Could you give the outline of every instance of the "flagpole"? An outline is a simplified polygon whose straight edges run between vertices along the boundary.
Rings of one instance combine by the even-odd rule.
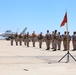
[[[68,16],[67,18],[66,27],[67,39],[67,62],[69,62],[69,37],[68,39],[69,36],[68,31],[69,33],[68,28]],[[67,14],[67,9],[66,12]]]
[[[67,62],[69,62],[69,47],[68,49],[69,45],[69,40],[68,35],[69,37],[68,30],[68,20],[67,18],[66,28],[67,40],[67,54],[68,52],[67,57]],[[66,12],[67,14],[67,11]]]

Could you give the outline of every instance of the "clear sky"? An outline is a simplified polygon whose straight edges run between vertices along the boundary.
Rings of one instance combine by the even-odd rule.
[[[66,26],[60,27],[60,25],[62,21],[65,14],[67,8],[68,22],[68,27],[71,35],[74,32],[72,31],[76,31],[76,0],[0,0],[0,32],[3,32],[7,30],[13,30],[11,31],[16,32],[19,28],[19,32],[20,32],[26,27],[27,27],[27,31],[26,32],[30,31],[28,32],[31,34],[34,30],[38,35],[38,33],[43,32],[43,34],[45,34],[47,29],[48,31],[49,29],[50,33],[54,30],[56,29],[57,30],[61,32],[62,35],[66,29]]]

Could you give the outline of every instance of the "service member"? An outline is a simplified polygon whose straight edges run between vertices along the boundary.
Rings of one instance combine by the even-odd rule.
[[[70,42],[71,38],[69,34],[69,32],[64,32],[63,39],[64,50],[62,51],[66,51],[69,50],[70,46]]]
[[[22,40],[23,38],[21,33],[19,36],[19,41],[20,47],[22,44]]]
[[[53,30],[51,35],[52,41],[52,49],[54,49],[54,32]]]
[[[46,45],[47,49],[45,50],[49,50],[50,49],[51,37],[51,33],[50,35],[49,30],[47,30],[47,32],[45,36]]]
[[[40,48],[42,48],[43,37],[42,32],[38,35],[39,47]]]
[[[35,43],[36,39],[35,41],[36,37],[35,31],[33,31],[32,35],[32,39],[33,47],[35,47]]]
[[[52,51],[56,51],[57,49],[57,40],[58,42],[57,37],[57,30],[55,30],[54,33],[54,50]]]
[[[19,37],[18,36],[18,32],[17,34],[16,32],[15,37],[16,46],[18,46]]]
[[[72,37],[73,49],[73,51],[76,51],[76,33],[75,31]]]
[[[27,33],[26,35],[26,39],[27,47],[29,47],[29,43],[30,39],[29,41],[30,36],[28,31]]]
[[[59,51],[61,49],[61,45],[62,37],[60,34],[60,32],[58,32],[57,38],[58,42],[57,40],[58,48]]]
[[[26,42],[27,38],[26,40],[27,37],[25,32],[23,39],[24,39],[24,45],[26,45]]]
[[[11,47],[13,45],[14,37],[13,33],[10,37],[11,43]]]

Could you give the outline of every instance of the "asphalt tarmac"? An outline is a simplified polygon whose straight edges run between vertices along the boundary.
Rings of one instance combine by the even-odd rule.
[[[10,41],[2,40],[0,40],[0,75],[76,75],[76,62],[70,55],[69,57],[69,61],[70,62],[66,63],[67,59],[67,56],[66,56],[59,62],[58,62],[67,52],[68,51],[63,51],[63,45],[62,43],[62,47],[60,51],[59,50],[55,51],[52,51],[52,49],[48,50],[46,50],[46,44],[47,43],[43,42],[42,49],[39,48],[38,43],[37,41],[36,43],[36,47],[32,47],[32,42],[30,42],[30,47],[28,47],[24,46],[24,42],[21,47],[20,45],[18,46],[16,46],[14,41],[14,45],[12,46],[10,45]],[[76,51],[72,51],[73,47],[72,49],[72,43],[70,44],[70,48],[69,52],[74,56],[72,57],[76,58]]]

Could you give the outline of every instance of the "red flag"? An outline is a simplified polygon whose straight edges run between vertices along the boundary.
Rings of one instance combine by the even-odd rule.
[[[65,25],[66,22],[67,24],[67,12],[66,12],[63,20],[60,26],[60,27]]]

